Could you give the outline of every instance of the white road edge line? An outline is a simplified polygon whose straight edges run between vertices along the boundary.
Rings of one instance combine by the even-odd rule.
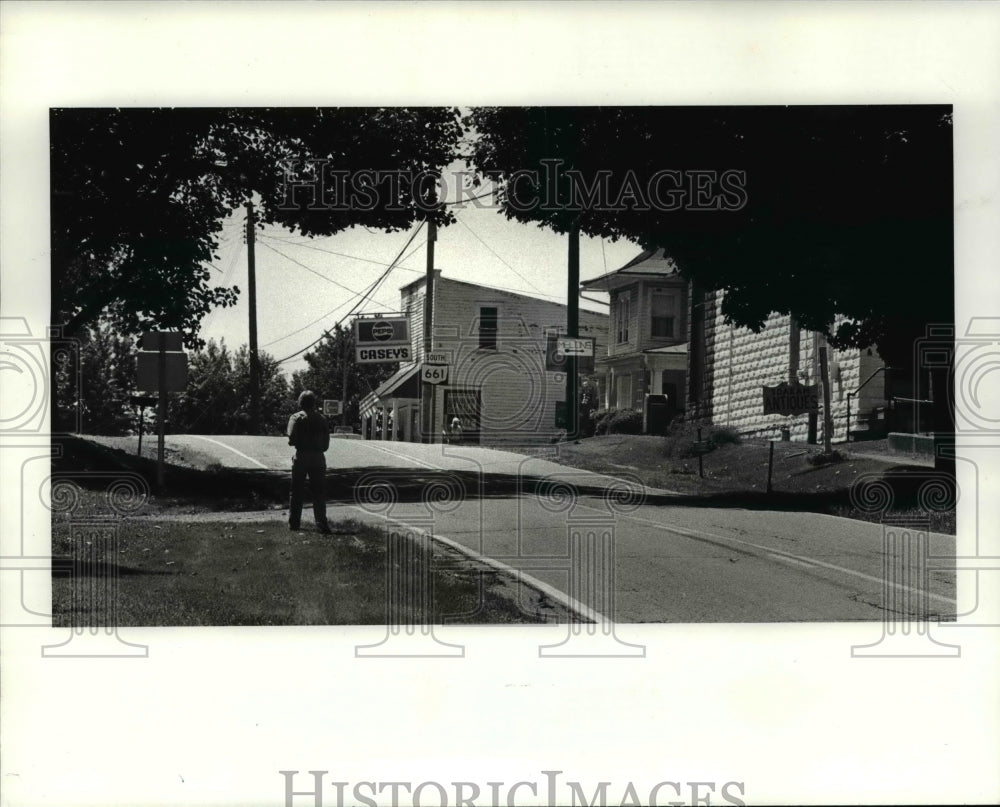
[[[794,562],[816,566],[883,585],[887,584],[901,590],[941,601],[956,606],[958,600],[932,592],[926,592],[904,585],[816,559],[797,555],[728,536],[688,529],[668,526],[648,519],[625,514],[621,517],[653,526],[659,529],[696,540],[700,539],[719,540],[754,548],[772,556]],[[606,509],[598,508],[578,503],[579,506],[605,513]]]
[[[502,562],[467,547],[451,538],[414,527],[398,519],[387,518],[386,521],[410,531],[427,536],[430,540],[439,542],[475,560],[512,576],[549,597],[580,617],[598,624],[611,622],[599,612],[567,594],[525,572],[521,571]],[[371,517],[372,513],[357,505],[348,505],[352,509]]]
[[[248,461],[266,470],[272,470],[268,466],[240,451],[222,442],[203,435],[192,434],[187,436],[196,438],[207,441],[227,449]]]

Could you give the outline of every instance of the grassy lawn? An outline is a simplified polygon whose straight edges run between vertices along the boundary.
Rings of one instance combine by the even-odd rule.
[[[387,536],[381,529],[351,521],[334,527],[339,533],[328,537],[315,532],[290,532],[280,521],[232,522],[126,520],[120,524],[117,556],[112,559],[99,549],[97,560],[114,573],[118,584],[118,626],[387,624],[386,600]],[[568,619],[567,612],[543,596],[453,551],[437,547],[431,551],[418,551],[415,543],[404,544],[411,549],[394,565],[393,574],[411,582],[429,574],[432,594],[427,614],[417,606],[405,607],[395,620],[405,624],[428,622],[468,624],[533,623]],[[109,622],[85,595],[94,589],[94,577],[72,577],[73,539],[68,522],[53,523],[53,626],[104,624]],[[98,539],[83,549],[90,553],[103,542]]]
[[[850,448],[864,452],[864,443],[837,447],[846,458],[826,465],[811,465],[806,458],[821,452],[822,447],[799,442],[775,442],[771,494],[766,494],[769,444],[762,440],[723,444],[701,457],[704,477],[699,476],[699,459],[688,456],[692,436],[687,430],[672,436],[626,435],[605,435],[559,445],[559,463],[612,476],[633,476],[648,486],[683,494],[688,503],[701,505],[765,507],[811,511],[875,521],[881,516],[852,507],[849,492],[854,480],[874,474],[889,480],[896,494],[892,514],[920,515],[914,490],[916,481],[923,481],[933,469],[908,465],[905,458],[887,456],[884,461],[850,456]],[[927,512],[933,531],[955,534],[955,507]]]

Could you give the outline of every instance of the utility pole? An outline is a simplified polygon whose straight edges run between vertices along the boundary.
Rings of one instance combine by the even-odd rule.
[[[579,227],[575,223],[569,231],[568,252],[567,337],[573,339],[579,336],[579,280],[580,272],[579,249]],[[578,378],[577,357],[573,355],[566,355],[566,423],[567,439],[574,439],[579,436],[578,421]]]
[[[342,329],[340,331],[343,344],[342,367],[342,386],[341,409],[341,427],[346,429],[347,421],[347,410],[348,358],[348,329]]]
[[[247,220],[246,233],[248,257],[248,293],[249,315],[249,361],[250,383],[250,433],[255,434],[260,433],[260,367],[258,351],[256,309],[255,252],[255,223],[253,202],[249,200],[246,204]]]
[[[166,334],[160,331],[157,336],[158,362],[158,411],[157,476],[157,490],[163,492],[165,485],[165,428],[167,409],[166,369]]]
[[[436,222],[428,221],[426,272],[423,330],[423,361],[427,360],[429,354],[433,349],[433,313],[434,291],[434,246],[437,235]],[[424,381],[422,388],[422,416],[423,443],[433,443],[435,418],[434,407],[434,385]]]
[[[823,389],[823,406],[824,418],[823,423],[824,451],[829,454],[832,450],[832,441],[833,421],[831,409],[831,396],[827,349],[826,345],[819,347],[820,370]]]

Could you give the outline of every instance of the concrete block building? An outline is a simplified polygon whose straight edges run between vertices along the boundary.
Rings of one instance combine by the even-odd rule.
[[[607,353],[596,362],[601,380],[601,401],[606,408],[642,410],[647,395],[665,395],[674,415],[682,414],[688,419],[729,427],[746,436],[822,440],[822,415],[818,424],[806,414],[789,416],[763,413],[763,388],[794,379],[805,385],[820,384],[819,348],[827,343],[821,334],[800,329],[788,315],[771,314],[760,333],[725,323],[721,310],[724,291],[698,292],[681,275],[677,264],[661,249],[642,252],[623,267],[581,284],[586,291],[608,293],[610,300],[610,330]],[[888,399],[885,367],[874,349],[828,350],[833,422],[832,440],[843,441],[852,432],[879,428],[879,419],[884,423]]]

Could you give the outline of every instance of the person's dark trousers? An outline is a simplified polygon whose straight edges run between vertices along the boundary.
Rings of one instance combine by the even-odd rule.
[[[322,529],[328,528],[327,522],[325,496],[325,459],[323,453],[318,451],[299,451],[293,461],[289,519],[289,526],[293,529],[299,529],[307,476],[313,504],[315,523]]]

